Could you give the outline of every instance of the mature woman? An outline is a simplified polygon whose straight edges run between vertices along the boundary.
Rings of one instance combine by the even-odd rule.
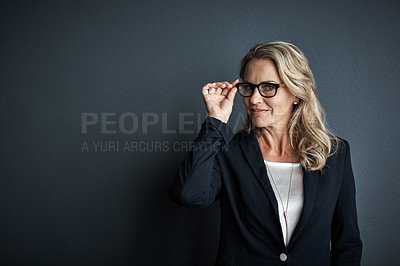
[[[355,197],[355,187],[350,158],[349,143],[332,135],[325,126],[323,110],[317,98],[314,80],[306,58],[300,50],[292,44],[281,42],[257,44],[246,54],[241,63],[240,76],[243,81],[208,83],[201,89],[209,116],[203,124],[195,143],[195,149],[189,152],[179,168],[169,194],[174,201],[187,207],[204,207],[220,200],[221,221],[219,249],[215,265],[360,265],[362,246],[357,221]],[[235,134],[227,124],[232,110],[235,95],[238,90],[248,111],[245,129]]]

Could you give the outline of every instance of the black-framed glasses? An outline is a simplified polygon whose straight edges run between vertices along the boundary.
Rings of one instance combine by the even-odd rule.
[[[251,83],[244,82],[242,83],[237,83],[236,86],[238,89],[240,95],[244,97],[250,97],[253,95],[255,88],[257,88],[261,96],[269,98],[273,97],[276,95],[278,88],[282,87],[286,87],[286,85],[284,84],[278,84],[266,82],[262,82],[262,83],[256,85]]]

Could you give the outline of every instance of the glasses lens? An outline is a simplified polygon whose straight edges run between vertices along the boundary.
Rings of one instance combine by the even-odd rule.
[[[275,95],[276,89],[276,87],[274,85],[265,83],[260,85],[260,90],[262,95],[267,97],[271,97]]]
[[[238,87],[239,93],[243,96],[245,97],[250,96],[252,95],[254,88],[252,84],[240,84]]]

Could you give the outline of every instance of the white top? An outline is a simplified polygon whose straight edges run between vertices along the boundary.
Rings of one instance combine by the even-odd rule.
[[[268,162],[264,160],[264,163],[268,165],[267,169],[268,175],[272,188],[273,188],[278,205],[279,216],[285,245],[287,246],[300,217],[302,210],[304,201],[303,188],[303,171],[300,163],[290,163]],[[289,205],[287,205],[288,196],[292,167],[293,165],[292,182],[289,200]],[[288,207],[287,212],[288,228],[286,228],[286,224],[283,212],[283,208]],[[283,202],[283,207],[277,190],[278,189]],[[286,231],[288,231],[288,239],[286,239]]]

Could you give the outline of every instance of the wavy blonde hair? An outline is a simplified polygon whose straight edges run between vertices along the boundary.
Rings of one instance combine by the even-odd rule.
[[[326,163],[328,157],[332,154],[336,152],[339,139],[330,132],[327,128],[325,120],[325,113],[317,97],[316,87],[313,75],[306,58],[300,49],[292,44],[284,42],[270,42],[255,45],[244,57],[241,62],[240,71],[240,77],[244,79],[245,70],[248,63],[251,59],[268,59],[274,61],[281,79],[291,93],[300,99],[298,105],[294,106],[288,126],[289,139],[292,147],[298,155],[301,164],[305,169],[312,170],[322,170]],[[251,118],[247,115],[245,127],[242,131],[248,134],[254,129]]]

